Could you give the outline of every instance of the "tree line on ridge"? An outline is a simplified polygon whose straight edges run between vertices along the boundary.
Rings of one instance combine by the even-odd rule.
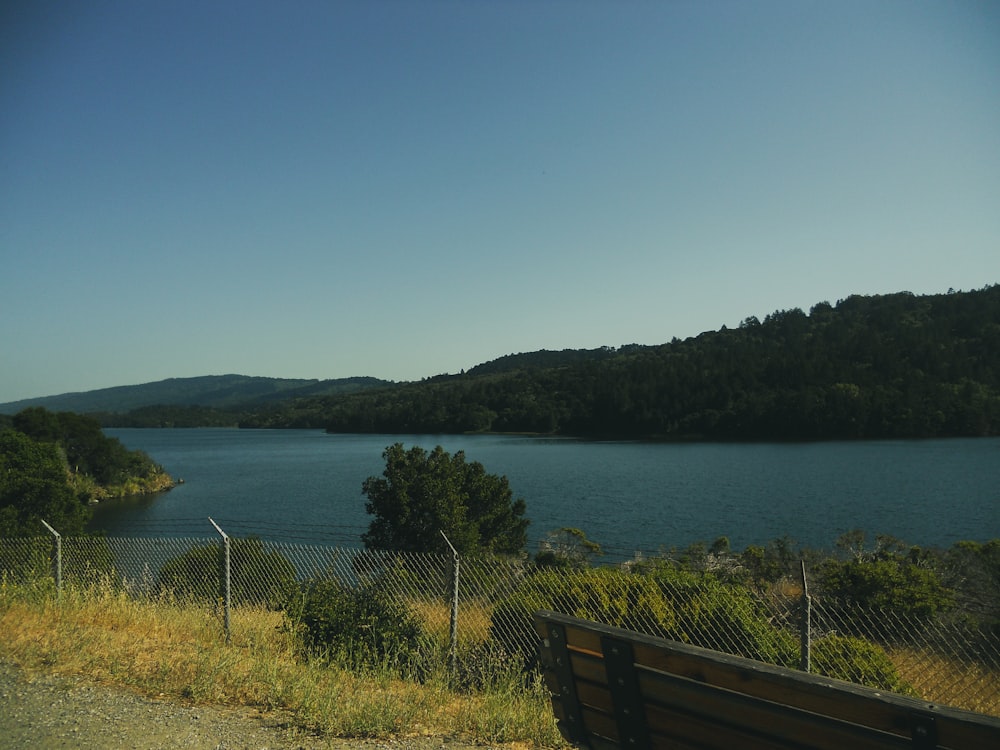
[[[530,353],[505,357],[461,373],[338,396],[296,400],[241,417],[243,427],[323,427],[332,432],[405,434],[412,433],[513,432],[588,437],[729,440],[815,440],[1000,435],[1000,284],[974,291],[922,296],[906,293],[849,297],[834,304],[820,302],[807,313],[797,308],[745,319],[737,329],[722,329],[662,345]]]

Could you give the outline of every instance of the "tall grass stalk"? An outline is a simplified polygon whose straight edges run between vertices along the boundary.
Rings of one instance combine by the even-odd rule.
[[[233,612],[231,642],[226,644],[218,613],[165,596],[142,599],[131,598],[109,579],[84,587],[67,587],[57,602],[51,584],[42,579],[33,583],[0,582],[0,656],[33,671],[85,676],[101,683],[123,686],[149,696],[167,696],[194,703],[250,706],[289,713],[296,724],[334,736],[382,738],[410,735],[464,736],[473,741],[549,747],[565,746],[555,727],[548,700],[542,691],[525,686],[520,676],[494,679],[476,689],[456,690],[444,667],[419,683],[397,679],[389,665],[359,675],[327,661],[307,659],[281,613],[258,609],[238,609]]]

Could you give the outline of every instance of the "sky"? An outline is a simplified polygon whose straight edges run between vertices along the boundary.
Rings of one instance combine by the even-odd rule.
[[[231,373],[294,378],[376,377],[400,381],[458,372],[506,354],[539,350],[663,343],[773,312],[859,294],[964,292],[1000,282],[1000,2],[914,0],[593,2],[463,0],[337,2],[13,0],[0,9],[0,402],[180,377]]]

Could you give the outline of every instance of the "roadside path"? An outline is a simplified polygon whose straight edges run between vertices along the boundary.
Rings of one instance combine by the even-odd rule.
[[[119,688],[96,684],[87,679],[28,673],[7,662],[0,661],[0,746],[7,750],[47,750],[51,748],[70,748],[77,750],[157,750],[169,748],[206,750],[482,750],[482,746],[469,745],[446,738],[404,738],[380,741],[327,738],[292,727],[276,712],[261,713],[252,709],[189,705],[168,699],[149,699]]]

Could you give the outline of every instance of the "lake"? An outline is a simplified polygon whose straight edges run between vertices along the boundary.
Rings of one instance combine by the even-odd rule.
[[[384,448],[394,442],[466,453],[467,460],[481,462],[489,473],[506,475],[515,496],[526,500],[531,552],[546,532],[565,526],[580,528],[615,558],[727,536],[736,550],[784,536],[809,547],[829,550],[840,533],[859,527],[872,535],[885,533],[920,546],[949,546],[962,539],[983,541],[1000,536],[1000,439],[759,444],[674,444],[631,442],[605,442],[490,435],[342,435],[313,430],[160,429],[107,429],[105,434],[119,438],[127,448],[143,450],[183,484],[161,495],[105,503],[97,508],[90,528],[118,536],[215,536],[209,516],[233,536],[257,534],[266,539],[357,546],[369,522],[360,485],[369,476],[382,474]]]

